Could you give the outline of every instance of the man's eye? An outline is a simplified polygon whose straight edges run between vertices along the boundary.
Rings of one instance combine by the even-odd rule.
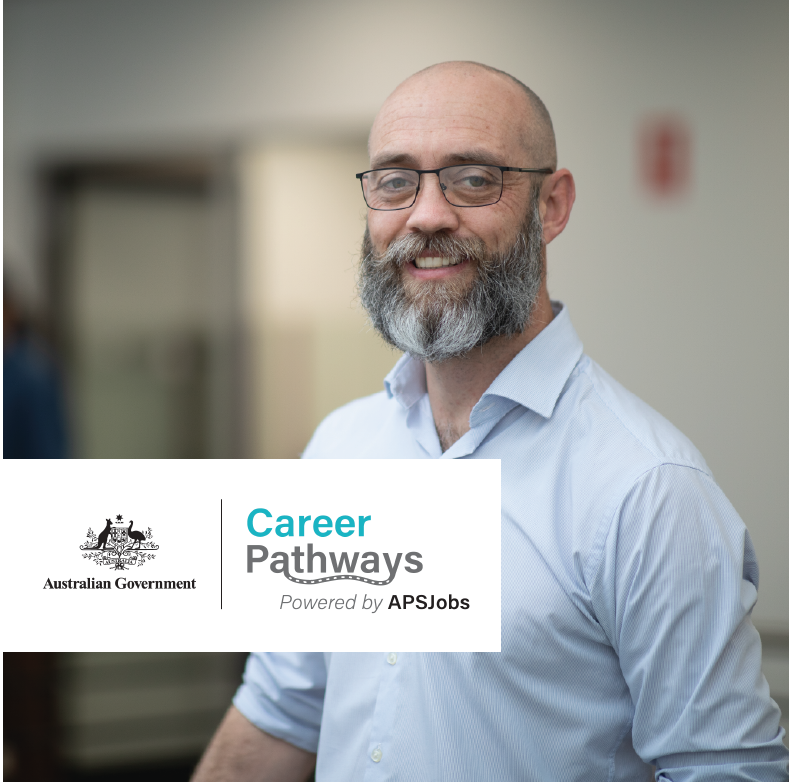
[[[477,167],[460,167],[459,169],[451,170],[451,175],[452,187],[467,190],[477,190],[490,187],[495,184],[494,178],[493,174],[484,169]]]
[[[391,177],[381,181],[379,188],[391,191],[397,191],[414,187],[414,183],[405,177],[397,176]]]

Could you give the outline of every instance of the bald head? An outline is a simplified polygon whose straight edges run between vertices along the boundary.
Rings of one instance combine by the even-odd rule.
[[[556,143],[550,115],[540,98],[529,88],[510,74],[483,64],[467,61],[452,61],[433,65],[416,73],[400,84],[384,103],[372,127],[369,142],[372,163],[378,150],[388,142],[396,128],[395,115],[399,115],[400,128],[406,127],[409,114],[415,127],[432,113],[434,124],[444,122],[450,127],[462,127],[465,121],[486,123],[485,131],[491,135],[499,133],[506,137],[516,138],[526,157],[518,162],[508,161],[505,165],[521,165],[538,168],[547,167],[557,169]],[[423,121],[422,129],[427,130]]]

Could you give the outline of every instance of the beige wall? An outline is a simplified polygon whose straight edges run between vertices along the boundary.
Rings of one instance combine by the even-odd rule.
[[[329,412],[352,399],[382,390],[382,379],[399,354],[387,348],[370,329],[353,293],[360,240],[364,229],[364,204],[354,173],[368,167],[364,144],[301,144],[251,143],[240,159],[243,213],[242,273],[244,302],[251,354],[251,394],[253,436],[249,443],[252,457],[298,457],[316,426]]]

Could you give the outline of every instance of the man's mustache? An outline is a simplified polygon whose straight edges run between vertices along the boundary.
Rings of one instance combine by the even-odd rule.
[[[399,267],[414,260],[418,256],[425,252],[435,256],[445,257],[458,262],[469,259],[474,261],[483,262],[488,259],[488,251],[483,241],[479,238],[465,237],[458,237],[442,233],[432,234],[421,232],[416,232],[394,239],[389,245],[385,251],[380,254],[373,252],[373,259],[383,264],[392,264]]]

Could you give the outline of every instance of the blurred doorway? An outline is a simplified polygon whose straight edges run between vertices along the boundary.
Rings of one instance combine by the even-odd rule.
[[[4,745],[3,780],[145,781],[188,780],[198,760],[220,722],[240,682],[247,653],[120,652],[110,653],[73,652],[72,653],[3,653]]]
[[[164,159],[71,164],[50,167],[45,178],[49,207],[50,244],[48,278],[55,339],[65,364],[74,457],[86,458],[223,458],[241,456],[241,377],[235,254],[235,196],[230,161],[205,156],[186,159]]]

